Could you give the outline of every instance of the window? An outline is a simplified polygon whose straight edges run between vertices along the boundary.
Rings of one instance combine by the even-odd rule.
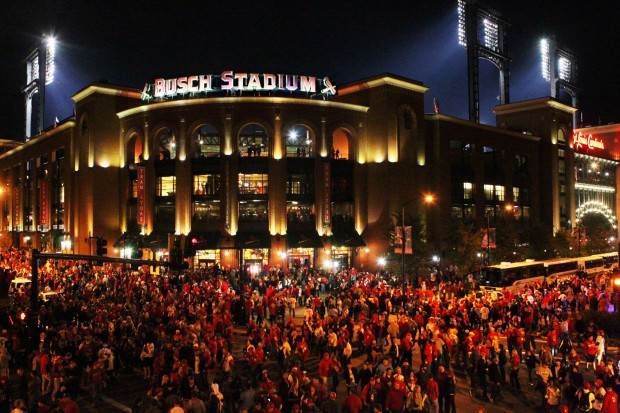
[[[220,156],[220,148],[221,140],[219,132],[216,128],[211,125],[204,125],[195,132],[193,139],[193,156],[196,158],[203,157]]]
[[[485,200],[488,201],[493,201],[494,199],[494,187],[493,185],[485,184],[484,186]]]
[[[505,199],[505,190],[504,186],[495,185],[495,199],[498,201],[504,201]]]
[[[171,129],[167,128],[159,132],[156,141],[158,145],[159,157],[156,159],[161,160],[167,160],[176,158],[176,139]]]
[[[220,191],[220,174],[206,174],[204,175],[194,175],[194,180],[193,191],[194,195],[219,195]]]
[[[468,182],[464,182],[463,185],[463,192],[464,190],[463,197],[465,199],[470,200],[474,199],[474,186],[472,183]]]
[[[565,137],[564,130],[562,129],[558,129],[557,138],[558,142],[565,142]]]
[[[192,218],[194,222],[215,222],[219,221],[220,217],[220,203],[218,199],[213,201],[197,201],[193,203],[193,213]]]
[[[313,204],[309,204],[301,203],[294,201],[287,201],[287,220],[290,224],[291,222],[296,223],[298,222],[302,223],[309,223],[314,221],[314,209]]]
[[[563,159],[559,159],[558,164],[558,171],[560,174],[564,174],[565,172],[565,161]]]
[[[302,125],[296,125],[287,130],[285,135],[286,143],[286,157],[313,157],[314,155],[312,136],[309,129]]]
[[[513,187],[513,201],[515,202],[519,202],[522,200],[519,198],[520,188],[517,187]]]
[[[260,201],[255,200],[251,201],[239,201],[239,221],[244,222],[267,222],[268,218],[268,206],[267,201]]]
[[[314,193],[313,180],[313,175],[294,174],[288,175],[287,184],[287,194],[292,195],[311,195]]]
[[[565,153],[564,149],[558,149],[558,157],[563,158],[565,157]]]
[[[263,195],[268,193],[268,174],[239,174],[239,194],[244,195]]]
[[[249,124],[243,127],[238,136],[238,148],[240,156],[269,156],[269,137],[264,127],[258,124]]]
[[[166,196],[174,196],[176,191],[176,176],[166,176],[164,177],[158,177],[157,182],[156,195],[165,197]]]

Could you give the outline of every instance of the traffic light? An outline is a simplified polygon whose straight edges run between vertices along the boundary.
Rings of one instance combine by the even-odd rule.
[[[108,254],[107,253],[107,240],[102,237],[97,237],[96,240],[96,255],[100,256]]]
[[[196,246],[198,243],[198,239],[196,238],[192,238],[185,251],[184,256],[185,257],[193,258],[196,254]]]

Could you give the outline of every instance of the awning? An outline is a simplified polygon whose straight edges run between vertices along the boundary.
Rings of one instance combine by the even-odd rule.
[[[186,243],[189,245],[195,238],[196,242],[194,245],[194,249],[199,250],[220,249],[221,247],[222,234],[218,231],[191,231],[186,237]]]
[[[287,248],[323,248],[323,244],[321,238],[318,234],[316,230],[312,231],[291,231],[287,232],[286,236],[286,240]]]
[[[154,249],[168,249],[168,236],[170,232],[161,230],[152,231],[147,237],[146,235],[144,243],[145,248]]]
[[[124,232],[120,237],[113,245],[114,248],[122,248],[126,247],[133,246],[144,240],[144,236],[137,232]]]
[[[361,236],[360,236],[354,228],[343,228],[339,229],[335,228],[333,230],[333,235],[331,239],[332,246],[349,247],[362,247],[367,245]]]
[[[241,233],[237,233],[234,238],[235,238],[235,248],[240,249],[270,248],[271,248],[271,235],[267,232],[245,232]]]

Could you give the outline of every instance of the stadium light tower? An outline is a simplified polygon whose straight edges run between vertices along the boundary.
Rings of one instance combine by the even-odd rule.
[[[480,122],[479,69],[479,58],[485,59],[493,63],[499,70],[500,104],[509,103],[509,58],[504,52],[504,39],[508,23],[500,18],[498,13],[479,5],[476,0],[458,0],[458,38],[459,44],[467,49],[469,98],[469,121]]]
[[[541,66],[541,75],[551,86],[551,91],[550,96],[557,99],[562,88],[571,96],[573,108],[578,108],[579,89],[577,86],[577,59],[569,50],[558,48],[554,38],[550,39],[544,38],[540,40]],[[573,129],[578,126],[578,110],[573,115]]]
[[[50,84],[54,81],[55,71],[55,55],[56,41],[54,37],[44,35],[39,42],[36,48],[30,53],[26,59],[26,76],[27,80],[26,85],[22,90],[25,96],[25,137],[26,141],[30,140],[33,135],[33,103],[36,98],[37,108],[37,134],[43,131],[45,101],[45,86]]]

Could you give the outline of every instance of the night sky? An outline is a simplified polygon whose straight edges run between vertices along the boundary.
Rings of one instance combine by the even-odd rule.
[[[344,0],[320,1],[167,1],[56,1],[5,0],[0,11],[0,78],[3,84],[0,92],[0,139],[23,139],[24,100],[20,90],[25,84],[25,58],[34,47],[41,34],[53,32],[58,39],[56,81],[47,87],[46,127],[51,126],[55,116],[62,119],[72,115],[73,103],[69,97],[88,84],[102,80],[139,89],[156,78],[219,73],[224,70],[326,76],[336,85],[381,73],[390,72],[420,81],[430,88],[426,95],[426,110],[431,113],[433,97],[437,99],[441,113],[463,118],[468,117],[466,51],[457,42],[457,0],[361,1]],[[620,0],[488,0],[481,3],[496,10],[511,23],[505,45],[511,60],[511,102],[550,95],[550,86],[542,79],[538,44],[541,36],[554,34],[559,47],[570,49],[579,59],[578,85],[581,89],[581,107],[585,124],[620,123]],[[481,60],[481,118],[483,123],[494,124],[493,107],[498,104],[498,72],[491,63]]]

